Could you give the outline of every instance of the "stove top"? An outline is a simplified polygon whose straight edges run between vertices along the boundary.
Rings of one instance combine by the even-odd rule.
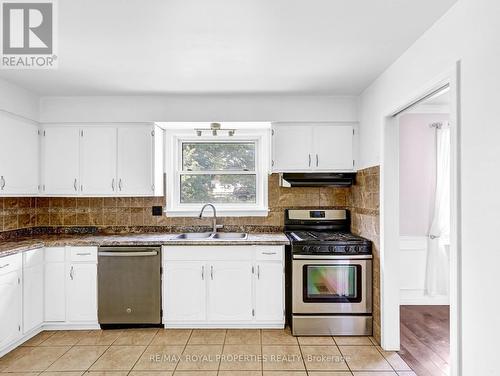
[[[285,232],[291,242],[292,254],[304,254],[308,255],[321,254],[339,254],[364,255],[371,254],[371,241],[362,237],[355,235],[350,232],[350,218],[348,210],[287,210],[285,217]]]

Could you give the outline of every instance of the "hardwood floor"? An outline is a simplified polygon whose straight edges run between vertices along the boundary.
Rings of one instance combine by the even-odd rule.
[[[419,376],[442,376],[449,375],[449,306],[400,306],[401,322],[401,350],[399,354],[414,371]]]

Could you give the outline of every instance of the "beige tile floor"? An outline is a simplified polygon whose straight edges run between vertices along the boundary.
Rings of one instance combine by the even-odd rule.
[[[371,337],[293,337],[288,330],[197,330],[130,329],[105,331],[44,331],[0,359],[0,376],[21,376],[34,375],[57,376],[204,376],[396,376],[410,376],[415,375],[397,353],[383,351]]]

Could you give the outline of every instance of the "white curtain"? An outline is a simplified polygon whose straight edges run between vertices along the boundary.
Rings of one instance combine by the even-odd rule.
[[[449,246],[450,224],[450,129],[444,126],[436,130],[437,134],[437,157],[436,186],[434,211],[428,238],[427,268],[426,271],[426,294],[431,296],[438,295],[447,295],[449,290]]]

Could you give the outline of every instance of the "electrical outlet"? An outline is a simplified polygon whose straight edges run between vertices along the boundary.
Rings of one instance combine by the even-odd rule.
[[[152,215],[155,216],[161,216],[163,213],[163,207],[161,206],[152,206]]]

